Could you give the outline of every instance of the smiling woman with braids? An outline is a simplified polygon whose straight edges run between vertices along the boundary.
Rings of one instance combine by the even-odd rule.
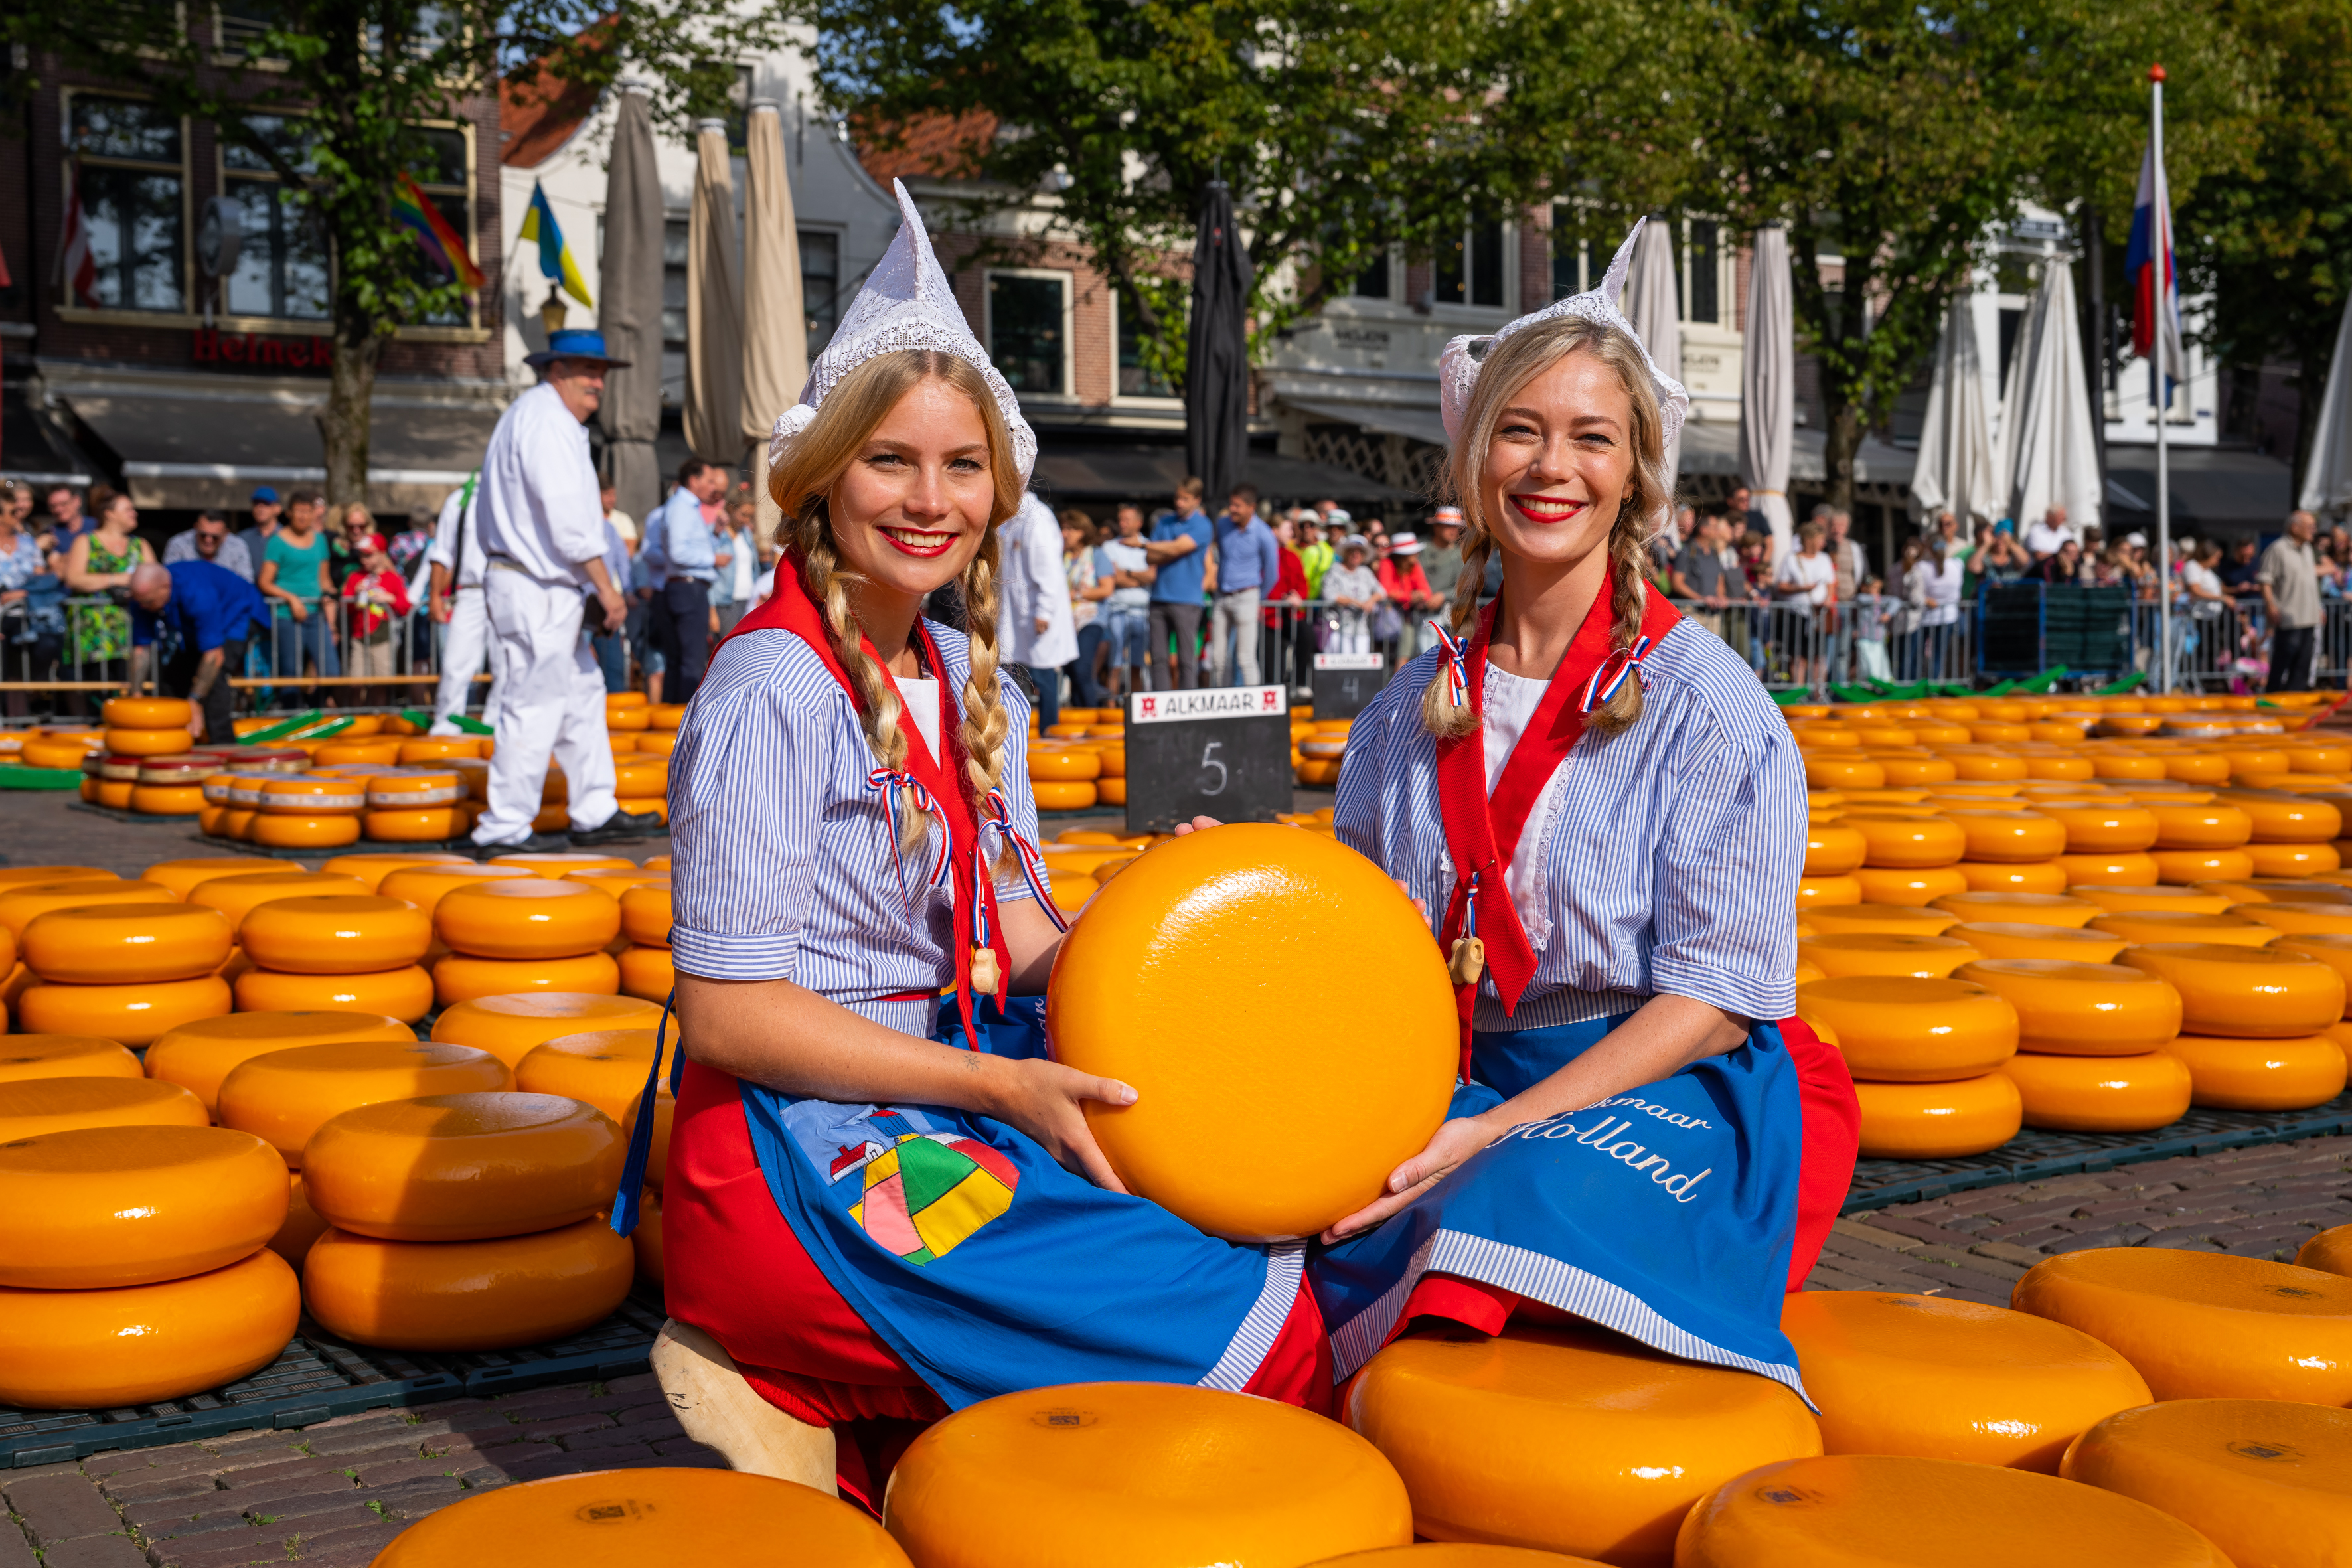
[[[1011,392],[968,330],[902,187],[902,228],[776,430],[769,483],[782,517],[776,590],[719,647],[688,713],[670,773],[677,1016],[684,1060],[661,1194],[667,1300],[673,1315],[653,1358],[681,1422],[737,1465],[878,1501],[890,1461],[918,1424],[995,1394],[1109,1379],[1195,1384],[1316,1405],[1328,1399],[1328,1356],[1297,1248],[1276,1252],[1211,1238],[1120,1186],[1087,1131],[1084,1102],[1132,1103],[1131,1089],[1047,1060],[1037,1005],[1060,939],[1059,917],[1040,898],[1035,814],[1025,770],[1026,702],[998,668],[996,526],[1020,506],[1036,445]],[[971,637],[919,616],[925,596],[952,582],[961,589]],[[622,1193],[635,1194],[655,1118],[643,1114]]]

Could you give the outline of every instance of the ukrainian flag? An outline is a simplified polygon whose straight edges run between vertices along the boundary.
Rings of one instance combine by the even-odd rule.
[[[535,181],[533,194],[518,237],[522,241],[537,241],[541,272],[545,279],[557,283],[583,306],[593,310],[593,303],[573,256],[568,247],[541,185]]]

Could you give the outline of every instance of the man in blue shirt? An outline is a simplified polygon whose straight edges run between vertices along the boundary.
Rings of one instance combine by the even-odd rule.
[[[197,560],[162,565],[151,563],[137,567],[131,579],[132,657],[131,677],[134,684],[153,675],[164,690],[195,703],[192,727],[195,740],[233,738],[230,675],[244,668],[247,642],[256,626],[268,631],[270,610],[257,589],[234,572],[211,562]]]
[[[1200,508],[1204,487],[1198,477],[1186,477],[1176,489],[1174,512],[1156,522],[1143,549],[1157,574],[1150,590],[1149,659],[1155,664],[1160,653],[1174,644],[1169,684],[1161,689],[1189,689],[1198,687],[1198,643],[1206,568],[1215,537],[1211,521]]]
[[[680,467],[678,485],[646,521],[640,552],[654,587],[649,614],[651,640],[665,660],[664,699],[680,704],[689,701],[706,670],[714,620],[710,591],[718,572],[711,526],[730,480],[725,468],[691,458]]]
[[[1217,521],[1214,596],[1210,636],[1211,683],[1220,687],[1230,685],[1234,660],[1230,643],[1238,642],[1241,686],[1260,684],[1260,607],[1263,595],[1276,585],[1280,574],[1279,545],[1268,525],[1257,515],[1258,491],[1245,482],[1233,489],[1225,514]]]

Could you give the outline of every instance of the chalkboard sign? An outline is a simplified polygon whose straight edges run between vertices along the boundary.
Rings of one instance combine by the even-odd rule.
[[[1165,832],[1198,815],[1223,821],[1268,821],[1292,807],[1294,777],[1289,757],[1289,724],[1284,689],[1279,685],[1133,694],[1129,700],[1125,726],[1128,832]]]
[[[1353,719],[1384,686],[1386,676],[1383,655],[1374,652],[1315,655],[1311,678],[1314,717],[1319,720]]]

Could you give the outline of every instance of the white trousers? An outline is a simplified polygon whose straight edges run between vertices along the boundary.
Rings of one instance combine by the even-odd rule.
[[[453,719],[467,710],[474,678],[481,671],[488,648],[488,625],[484,589],[474,587],[454,591],[450,597],[451,618],[443,628],[440,679],[435,703],[435,721],[429,733],[448,736],[463,733]],[[496,730],[501,693],[493,662],[493,678],[486,698],[481,721]]]
[[[515,571],[494,568],[485,574],[484,592],[489,626],[494,691],[499,693],[500,721],[488,785],[488,806],[471,836],[478,845],[510,844],[527,837],[541,806],[551,756],[565,775],[572,828],[585,832],[603,826],[615,811],[615,773],[606,725],[604,677],[583,630],[583,603],[580,589],[569,584],[545,584]]]

